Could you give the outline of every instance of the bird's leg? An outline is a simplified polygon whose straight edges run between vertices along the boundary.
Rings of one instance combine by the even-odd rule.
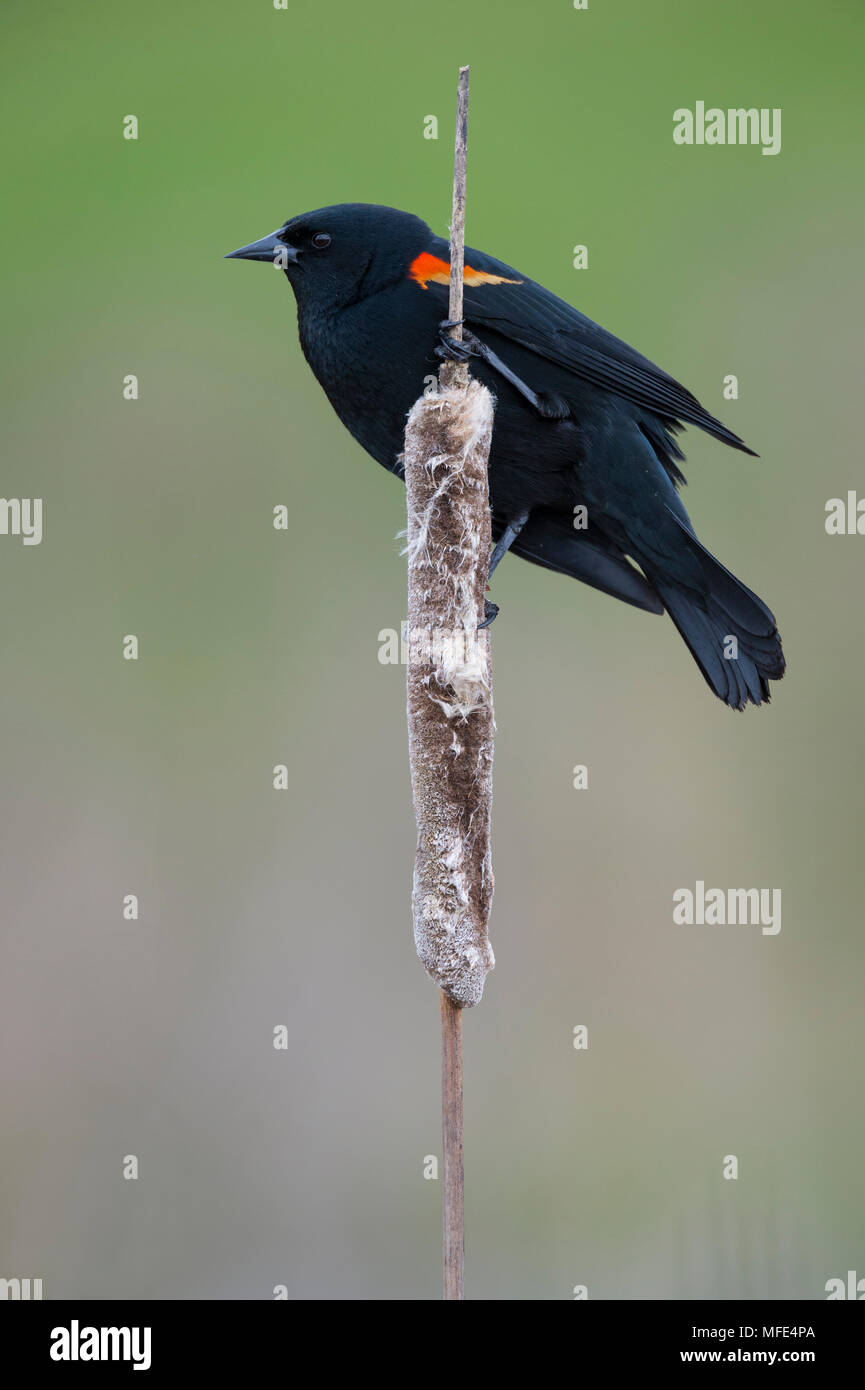
[[[486,345],[467,329],[463,328],[463,337],[461,342],[451,338],[448,330],[465,322],[462,320],[444,320],[439,325],[440,342],[434,353],[441,358],[465,363],[472,356],[481,358],[495,371],[512,385],[532,406],[544,418],[557,420],[566,418],[571,412],[567,402],[553,393],[537,393],[519,377]]]
[[[503,557],[510,548],[528,521],[530,513],[528,509],[523,509],[506,525],[492,552],[488,573],[490,578]]]
[[[519,535],[528,520],[530,514],[528,509],[523,509],[506,525],[492,552],[488,574],[490,578],[501,560]],[[497,605],[485,599],[485,615],[484,620],[479,626],[479,630],[488,627],[495,619],[499,610]]]

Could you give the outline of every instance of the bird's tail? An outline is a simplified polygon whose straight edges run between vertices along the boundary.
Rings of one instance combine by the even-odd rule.
[[[769,681],[782,678],[786,666],[775,618],[761,599],[719,563],[699,542],[691,531],[682,526],[683,538],[690,552],[689,583],[650,573],[650,579],[714,693],[734,709],[741,710],[750,702],[757,705],[770,700]],[[696,588],[690,576],[699,578]]]

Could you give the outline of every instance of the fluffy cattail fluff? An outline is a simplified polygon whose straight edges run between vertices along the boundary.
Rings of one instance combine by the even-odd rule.
[[[491,538],[487,472],[494,404],[488,390],[477,381],[419,398],[409,415],[405,443],[405,472],[408,502],[408,566],[409,576],[407,697],[411,778],[418,832],[412,899],[415,943],[423,967],[455,1004],[468,1007],[480,1002],[486,973],[495,965],[487,930],[493,887],[490,842],[494,729],[489,632],[481,630]]]

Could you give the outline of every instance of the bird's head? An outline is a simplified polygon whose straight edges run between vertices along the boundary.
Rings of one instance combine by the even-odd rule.
[[[237,258],[269,263],[284,271],[295,292],[299,306],[340,307],[358,301],[406,277],[415,258],[424,251],[433,233],[419,217],[384,206],[361,204],[342,204],[299,215],[284,222],[274,233],[228,254],[228,258]]]

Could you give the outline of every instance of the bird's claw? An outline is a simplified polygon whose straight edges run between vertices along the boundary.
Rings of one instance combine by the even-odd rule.
[[[490,626],[498,614],[499,610],[499,606],[486,598],[484,603],[485,613],[484,621],[478,626],[478,632]]]
[[[468,330],[464,330],[462,339],[458,340],[451,337],[449,330],[464,324],[464,319],[458,320],[444,320],[439,323],[439,330],[440,342],[435,351],[435,355],[442,359],[465,363],[471,356],[484,356],[483,344]]]
[[[443,360],[461,363],[467,362],[472,354],[464,345],[451,338],[443,336],[439,344],[434,350],[434,355]]]

